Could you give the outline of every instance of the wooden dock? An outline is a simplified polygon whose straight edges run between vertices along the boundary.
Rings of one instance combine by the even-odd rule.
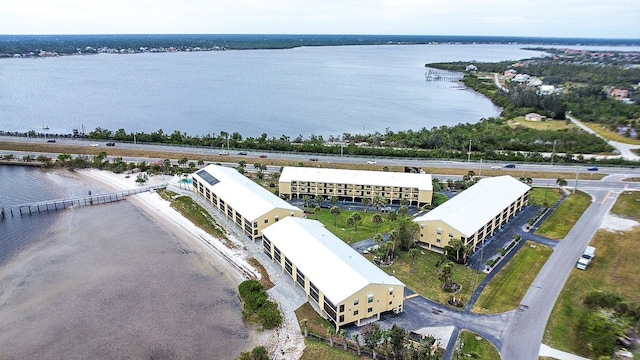
[[[149,191],[155,191],[159,189],[165,189],[167,184],[160,185],[148,186],[132,189],[109,193],[90,195],[36,202],[9,206],[0,206],[0,220],[3,220],[9,216],[15,216],[30,215],[36,213],[62,210],[70,207],[77,206],[96,205],[109,203],[124,200],[127,196]]]

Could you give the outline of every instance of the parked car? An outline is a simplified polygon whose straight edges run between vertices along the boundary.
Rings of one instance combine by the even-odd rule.
[[[598,171],[598,167],[590,167],[586,169],[589,171]]]
[[[237,155],[247,155],[247,152],[243,151],[241,151],[237,153],[239,154]]]
[[[367,164],[376,164],[376,161],[374,160],[371,160],[367,161]]]
[[[507,164],[503,167],[508,168],[513,168],[517,167],[514,165],[516,164],[510,163]]]
[[[258,157],[263,158],[267,158],[267,155],[266,154],[262,154]]]
[[[107,141],[106,146],[111,146],[111,147],[115,146],[115,143],[113,142],[108,142]]]
[[[229,155],[229,152],[227,151],[223,151],[219,152],[219,155]]]
[[[46,141],[50,143],[54,143],[57,141],[54,139],[50,139]]]

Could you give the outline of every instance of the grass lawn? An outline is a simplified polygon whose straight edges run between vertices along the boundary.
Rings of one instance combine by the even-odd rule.
[[[501,360],[499,352],[490,342],[474,333],[464,329],[460,334],[459,341],[463,343],[462,352],[464,358],[488,360]]]
[[[607,139],[612,140],[623,143],[638,145],[640,145],[640,140],[634,139],[621,135],[616,132],[610,130],[605,125],[599,124],[583,122],[584,125],[588,126],[588,127]]]
[[[347,220],[355,211],[342,211],[336,218],[331,214],[330,209],[315,208],[315,214],[308,214],[308,219],[316,219],[323,223],[328,230],[344,241],[350,244],[373,237],[378,233],[385,233],[390,231],[394,223],[389,221],[384,213],[380,213],[384,221],[376,229],[376,225],[372,223],[371,219],[376,212],[359,212],[361,219],[358,224],[356,232],[353,226],[347,226]],[[334,227],[334,221],[336,225]]]
[[[565,199],[565,200],[545,222],[540,226],[536,232],[536,234],[550,238],[559,240],[564,238],[591,203],[591,198],[588,194],[578,191]]]
[[[341,346],[331,348],[328,343],[309,338],[305,338],[306,347],[300,359],[305,360],[331,359],[340,360],[361,360],[362,357],[349,352],[345,352]]]
[[[640,302],[640,276],[640,264],[637,260],[640,256],[640,227],[636,226],[633,230],[610,232],[603,229],[597,232],[591,244],[597,248],[597,255],[589,267],[583,271],[574,268],[556,303],[545,330],[544,343],[558,349],[575,353],[588,357],[592,356],[586,344],[586,339],[580,339],[577,330],[579,320],[585,316],[587,310],[583,303],[586,294],[592,291],[609,291],[620,295],[628,302]],[[626,192],[621,195],[611,211],[615,214],[632,219],[640,222],[640,192]]]
[[[297,309],[296,308],[295,312],[298,322],[302,323],[303,319],[307,319],[307,328],[309,333],[312,333],[317,335],[327,337],[327,327],[333,327],[333,325],[328,321],[320,316],[313,308],[309,302],[307,302]],[[303,332],[304,330],[303,325],[301,324],[300,327]]]
[[[553,188],[532,188],[530,192],[529,199],[529,205],[535,205],[549,207],[557,202],[561,197],[557,190]]]
[[[436,272],[436,263],[445,256],[428,250],[422,250],[422,253],[416,258],[414,266],[414,272],[411,272],[411,261],[406,252],[400,252],[393,265],[381,268],[387,273],[396,277],[408,287],[420,294],[432,300],[445,304],[451,294],[442,290],[442,284],[438,279]],[[484,273],[473,270],[461,265],[455,264],[453,271],[453,281],[462,285],[462,289],[457,295],[462,297],[465,301],[469,299],[471,295],[480,282],[487,276]],[[372,255],[367,255],[370,260]]]
[[[546,262],[553,250],[549,247],[531,242],[526,242],[524,245],[507,265],[499,272],[495,278],[491,280],[480,296],[473,309],[474,312],[481,313],[499,313],[508,311],[516,308],[524,296],[530,285]]]
[[[562,130],[577,129],[578,127],[572,123],[567,124],[566,120],[555,120],[533,121],[526,120],[525,117],[521,116],[507,122],[510,128],[515,128],[519,126],[539,130],[560,131]]]

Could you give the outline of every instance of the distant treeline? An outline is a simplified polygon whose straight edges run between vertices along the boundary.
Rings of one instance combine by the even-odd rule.
[[[178,49],[198,47],[209,48],[217,46],[229,49],[275,49],[305,46],[375,45],[392,44],[469,43],[500,44],[510,44],[514,43],[548,45],[621,45],[632,46],[640,44],[639,39],[600,39],[566,38],[513,37],[491,36],[448,36],[426,35],[285,35],[263,34],[218,35],[214,34],[136,34],[134,35],[0,35],[0,54],[25,54],[42,50],[56,52],[62,54],[73,54],[82,53],[88,46],[95,49],[104,47],[118,49],[127,49],[171,47]]]
[[[216,152],[224,148],[321,154],[371,156],[452,159],[467,159],[469,147],[471,144],[471,158],[476,160],[483,159],[487,160],[540,162],[551,161],[540,153],[552,153],[555,144],[555,152],[566,153],[567,157],[555,156],[554,162],[573,162],[572,154],[590,154],[610,152],[614,149],[603,140],[579,129],[556,131],[539,130],[523,127],[510,128],[502,119],[488,118],[474,124],[461,124],[454,126],[444,126],[427,129],[368,134],[343,134],[343,143],[336,142],[335,137],[327,141],[321,136],[311,135],[308,139],[296,138],[292,140],[287,136],[274,137],[263,134],[259,137],[244,137],[237,132],[192,136],[182,132],[165,133],[161,130],[150,133],[135,132],[135,142],[165,144],[211,148]],[[134,142],[134,133],[121,129],[114,131],[98,128],[86,135],[87,139],[106,141]],[[30,136],[38,136],[33,131]]]

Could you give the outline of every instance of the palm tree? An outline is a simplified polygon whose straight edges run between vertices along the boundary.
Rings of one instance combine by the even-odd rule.
[[[354,334],[353,333],[352,338],[356,346],[357,351],[357,355],[360,356],[361,354],[361,352],[359,340],[359,334]]]
[[[407,254],[410,260],[410,269],[411,273],[414,273],[415,271],[415,261],[419,254],[420,254],[420,250],[417,249],[417,248],[413,248],[409,250],[408,254]]]
[[[556,183],[559,187],[559,192],[562,192],[562,188],[566,186],[568,184],[566,180],[562,178],[558,178],[556,181]]]
[[[332,206],[337,206],[339,202],[339,198],[336,196],[331,196],[329,200]]]
[[[303,328],[305,338],[306,337],[308,337],[308,319],[304,318],[300,321],[300,323],[302,328]]]
[[[311,201],[311,197],[308,195],[304,195],[303,198],[303,202],[305,207],[309,207],[309,205]]]
[[[350,227],[354,225],[356,221],[355,220],[352,216],[346,219],[346,223],[347,227]],[[349,233],[349,242],[351,239],[351,233]]]
[[[355,232],[357,232],[357,229],[358,223],[361,219],[361,215],[358,213],[356,212],[352,214],[351,217],[353,219],[353,223]]]
[[[397,219],[397,214],[398,213],[391,211],[387,213],[387,219],[392,222],[396,221]]]
[[[361,203],[363,207],[363,208],[366,212],[366,209],[369,205],[371,200],[368,198],[362,198]]]
[[[379,214],[374,214],[371,219],[371,221],[376,227],[376,231],[377,233],[380,224],[384,221],[383,217]]]
[[[314,198],[314,202],[319,205],[324,201],[324,197],[321,195],[316,195]]]
[[[379,253],[382,251],[382,245],[384,241],[384,239],[383,235],[378,233],[373,238],[374,241],[376,245],[376,252]]]
[[[330,345],[330,347],[334,348],[334,337],[336,334],[337,333],[335,327],[334,327],[330,325],[328,326],[327,327],[327,333]]]
[[[403,217],[406,217],[408,213],[408,206],[406,205],[401,205],[398,211],[398,214]]]
[[[188,162],[188,158],[186,157],[184,157],[179,160],[178,161],[178,165],[179,163],[180,167],[184,167],[187,162]]]
[[[372,203],[373,205],[376,209],[376,211],[380,211],[378,210],[387,203],[387,199],[379,195],[377,195],[372,199]]]
[[[334,206],[330,209],[330,213],[334,216],[334,226],[337,226],[337,217],[340,215],[341,211],[339,207],[338,206]]]
[[[444,289],[450,288],[453,282],[452,275],[454,263],[445,259],[441,259],[436,265],[437,268],[438,278],[443,284]]]
[[[338,335],[342,342],[344,351],[347,351],[347,347],[348,347],[346,334],[347,334],[346,330],[342,329],[341,328],[338,332]]]

